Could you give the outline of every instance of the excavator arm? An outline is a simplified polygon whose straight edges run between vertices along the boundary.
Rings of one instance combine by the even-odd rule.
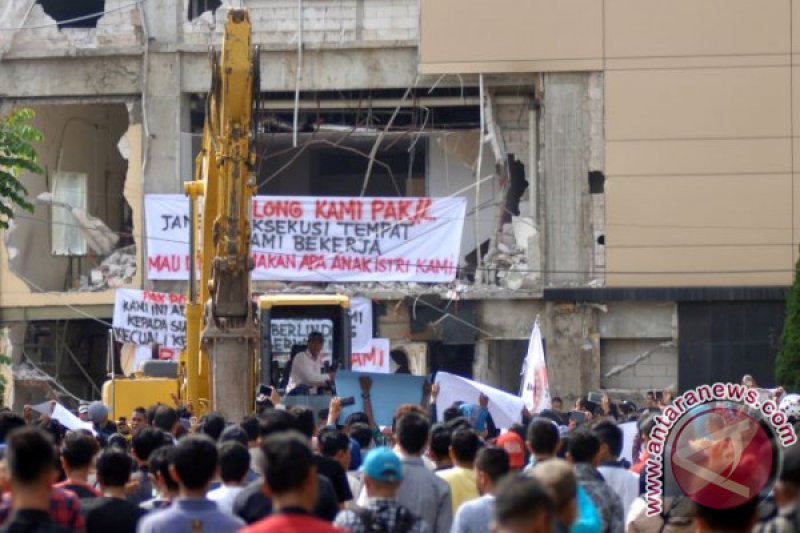
[[[255,128],[253,108],[258,89],[258,50],[251,45],[251,26],[247,9],[231,9],[227,16],[221,53],[211,52],[211,87],[207,99],[202,149],[197,158],[195,181],[185,184],[185,192],[190,197],[193,228],[190,238],[191,258],[189,300],[186,308],[187,326],[187,348],[182,358],[183,391],[187,400],[200,407],[204,398],[210,399],[209,408],[222,412],[230,419],[240,419],[253,410],[256,368],[256,347],[258,333],[251,295],[251,273],[253,265],[250,249],[250,222],[251,200],[255,187],[252,170],[255,159],[253,151]]]

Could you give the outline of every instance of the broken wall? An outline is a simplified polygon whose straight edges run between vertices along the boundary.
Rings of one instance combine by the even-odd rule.
[[[601,388],[608,389],[645,391],[651,389],[676,388],[678,381],[678,354],[677,345],[671,342],[669,338],[661,339],[601,339]]]
[[[418,2],[411,0],[303,0],[303,42],[311,46],[333,43],[341,44],[365,41],[416,41],[419,31],[419,11]],[[295,0],[249,0],[247,5],[254,28],[253,41],[267,46],[295,44],[299,27],[298,4]],[[214,34],[219,34],[223,31],[226,14],[231,5],[239,5],[229,0],[225,1],[215,13],[207,12],[192,20],[188,20],[189,0],[184,0],[184,16],[183,29],[186,43],[207,44]]]
[[[9,239],[8,232],[0,233],[0,308],[59,306],[66,304],[76,305],[89,304],[114,304],[114,290],[105,290],[97,292],[72,292],[56,294],[49,292],[36,292],[9,268],[10,252],[4,243]],[[141,125],[135,124],[128,127],[124,137],[128,152],[128,164],[125,177],[123,194],[130,208],[133,227],[132,234],[138,239],[143,235],[142,220],[141,141]],[[132,288],[141,287],[142,257],[142,246],[138,246],[136,252],[136,273],[130,283],[122,286]],[[42,270],[38,275],[55,287],[63,279],[64,269],[51,274]],[[34,242],[25,246],[44,247],[44,257],[49,257],[49,238],[39,235],[38,239],[44,239],[46,244]],[[36,221],[30,220],[27,231],[38,226],[47,227],[40,216],[34,214]],[[37,192],[44,191],[44,177],[38,176],[33,180],[39,180]],[[41,257],[31,256],[30,261],[46,264]],[[37,264],[33,268],[44,270]],[[56,287],[53,292],[61,290]],[[41,216],[41,210],[36,210]]]
[[[95,27],[79,28],[59,28],[56,20],[47,14],[41,3],[30,0],[6,0],[0,8],[0,28],[20,28],[17,32],[7,31],[0,32],[0,57],[6,54],[30,54],[36,50],[46,50],[51,53],[57,50],[77,49],[92,50],[107,46],[123,47],[141,45],[142,39],[140,14],[135,4],[126,0],[105,0],[104,9],[107,13],[98,19]],[[72,18],[71,11],[78,9],[68,6],[63,12],[65,17]]]
[[[432,135],[428,140],[427,195],[433,197],[444,197],[465,189],[460,195],[466,197],[467,203],[461,245],[462,264],[463,257],[474,251],[478,244],[489,240],[495,236],[498,222],[497,204],[499,200],[499,185],[496,177],[480,184],[480,193],[476,210],[476,191],[473,187],[476,182],[474,168],[477,158],[477,150],[478,134],[477,130],[461,130]],[[480,173],[481,179],[495,176],[495,166],[488,143],[484,148],[484,156]],[[475,217],[478,217],[478,238],[476,239]]]
[[[87,212],[103,220],[112,231],[121,233],[120,245],[133,244],[130,235],[132,229],[131,210],[122,193],[128,164],[119,152],[117,144],[128,127],[127,109],[123,104],[110,105],[45,105],[32,107],[37,115],[31,123],[42,132],[44,140],[36,144],[39,155],[39,164],[46,172],[42,175],[25,174],[22,179],[31,199],[35,199],[40,193],[52,192],[58,172],[79,172],[87,175]],[[62,207],[52,207],[34,202],[35,210],[32,214],[19,212],[14,223],[6,234],[6,244],[10,255],[9,267],[36,291],[57,291],[75,289],[80,276],[88,276],[92,259],[88,255],[80,260],[84,263],[71,279],[67,279],[68,272],[76,267],[67,256],[51,255],[52,232],[50,210],[62,210]],[[77,221],[72,221],[73,227],[77,227]],[[102,258],[96,258],[97,265]]]

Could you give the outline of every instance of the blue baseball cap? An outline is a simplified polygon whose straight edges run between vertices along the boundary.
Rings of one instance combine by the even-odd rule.
[[[401,460],[392,450],[387,447],[379,447],[370,451],[367,455],[360,469],[366,476],[377,481],[390,482],[402,481],[403,477],[403,470]]]

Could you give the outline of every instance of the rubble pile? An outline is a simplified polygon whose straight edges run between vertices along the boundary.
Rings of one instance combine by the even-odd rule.
[[[100,264],[98,268],[93,270],[92,275],[87,278],[82,278],[80,291],[97,291],[124,286],[132,283],[134,277],[137,269],[136,258],[136,249],[135,245],[129,245],[116,250],[103,260]]]
[[[501,287],[513,290],[534,288],[538,275],[531,267],[528,260],[528,240],[536,235],[535,229],[526,230],[522,217],[514,217],[514,222],[503,224],[502,229],[496,236],[496,246],[492,247],[484,258],[485,263],[490,274],[489,279],[494,280]]]

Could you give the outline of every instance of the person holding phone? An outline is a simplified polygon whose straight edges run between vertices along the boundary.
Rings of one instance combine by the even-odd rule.
[[[335,373],[323,373],[323,362],[320,356],[324,341],[324,337],[320,332],[314,331],[309,334],[306,350],[297,354],[293,361],[286,394],[293,395],[301,395],[316,394],[322,388],[333,382],[335,378]]]

